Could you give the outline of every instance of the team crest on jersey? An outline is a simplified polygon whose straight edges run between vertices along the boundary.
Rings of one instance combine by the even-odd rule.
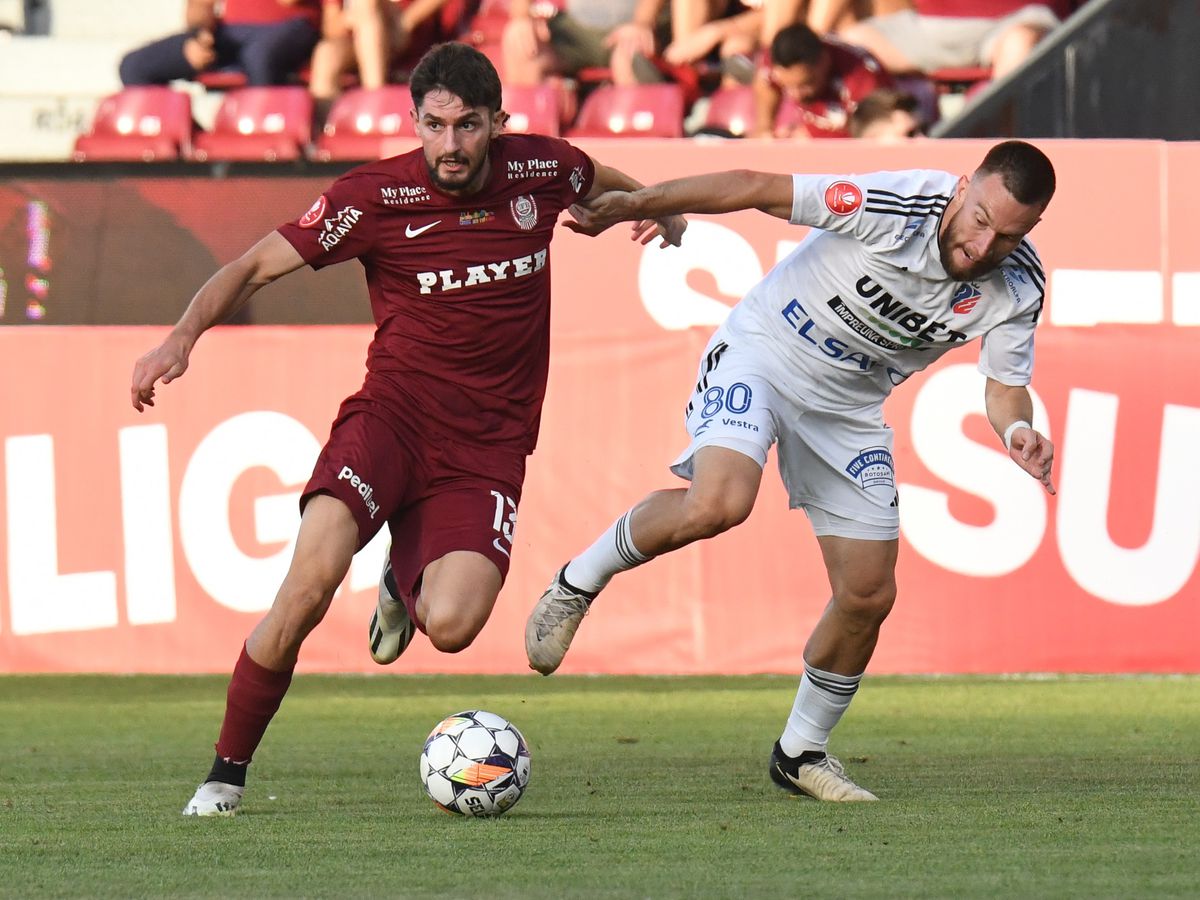
[[[531,230],[536,226],[538,217],[536,202],[531,195],[521,195],[510,201],[510,207],[515,223],[523,230]]]
[[[956,290],[953,298],[952,311],[956,314],[966,314],[973,310],[983,295],[978,287],[970,283],[962,283]]]
[[[328,202],[325,196],[321,195],[312,205],[304,215],[300,218],[298,223],[301,228],[312,228],[320,223],[327,209]]]
[[[833,214],[841,216],[850,215],[860,207],[863,197],[862,193],[856,185],[847,181],[836,181],[825,190],[824,199],[827,207]]]
[[[865,448],[846,466],[845,471],[858,480],[864,489],[875,486],[895,487],[893,457],[887,448],[881,446]]]
[[[495,216],[491,210],[475,210],[477,211],[464,212],[459,215],[459,226],[467,226],[485,223],[494,220]]]

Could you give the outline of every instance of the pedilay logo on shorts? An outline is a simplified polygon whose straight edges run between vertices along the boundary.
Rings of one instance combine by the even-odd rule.
[[[379,509],[379,504],[372,501],[373,487],[359,478],[349,466],[343,466],[338,475],[338,480],[349,480],[350,484],[362,498],[373,520]]]
[[[846,466],[845,471],[853,477],[858,479],[864,489],[875,486],[895,487],[893,457],[887,448],[881,446],[865,448]]]

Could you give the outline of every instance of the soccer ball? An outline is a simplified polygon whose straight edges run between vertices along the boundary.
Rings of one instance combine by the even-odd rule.
[[[440,807],[449,813],[480,817],[499,816],[516,804],[528,786],[531,762],[526,743],[518,729],[501,716],[482,710],[460,712],[446,718],[435,727],[426,740],[420,759],[420,778],[427,794]]]

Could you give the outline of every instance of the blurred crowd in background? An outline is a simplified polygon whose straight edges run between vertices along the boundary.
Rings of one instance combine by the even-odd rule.
[[[127,88],[190,85],[214,97],[252,88],[303,88],[308,98],[301,113],[313,141],[338,127],[331,117],[340,98],[353,93],[358,123],[370,115],[380,118],[404,95],[385,93],[389,86],[403,85],[420,56],[437,42],[466,41],[486,54],[500,71],[514,128],[574,136],[615,135],[750,137],[799,140],[853,137],[892,141],[919,137],[991,83],[1016,70],[1045,38],[1083,4],[1081,0],[686,0],[160,0],[179,3],[179,30],[127,48],[118,64],[120,82]],[[40,17],[54,17],[54,0],[25,0],[25,32],[36,33]]]

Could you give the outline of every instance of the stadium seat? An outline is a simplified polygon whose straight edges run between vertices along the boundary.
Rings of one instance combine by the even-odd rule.
[[[334,102],[316,146],[314,158],[320,161],[341,160],[374,160],[389,152],[388,144],[393,144],[397,138],[415,138],[416,134],[411,115],[413,105],[409,88],[404,85],[390,85],[374,90],[358,89],[347,91]]]
[[[73,154],[75,161],[121,160],[126,161],[150,161],[175,160],[190,152],[192,128],[190,96],[166,87],[148,87],[129,87],[102,100],[96,112],[90,132],[77,138]]]
[[[287,161],[301,158],[310,139],[312,123],[312,99],[307,89],[300,87],[252,87],[232,90],[225,95],[217,112],[212,131],[199,133],[194,137],[192,158],[201,162],[211,160],[234,161]]]
[[[198,73],[194,80],[210,91],[226,91],[241,88],[248,86],[248,79],[243,71],[232,69],[217,69]]]
[[[569,133],[573,137],[619,136],[624,137],[681,137],[683,133],[684,93],[677,84],[647,84],[625,87],[604,84],[592,91],[583,102],[576,123]]]
[[[534,133],[557,137],[560,133],[560,109],[562,92],[560,88],[552,84],[544,84],[534,87],[506,87],[503,91],[503,109],[511,115],[506,126],[508,131],[522,133]]]
[[[720,88],[712,94],[702,128],[709,133],[726,132],[736,137],[742,137],[754,127],[756,111],[753,88],[748,86]]]

